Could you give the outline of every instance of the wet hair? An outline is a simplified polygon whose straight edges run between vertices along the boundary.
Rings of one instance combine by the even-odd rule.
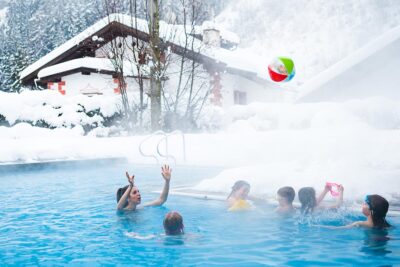
[[[176,235],[183,234],[183,230],[184,226],[183,223],[183,219],[181,215],[177,212],[176,211],[172,211],[168,213],[167,213],[164,219],[163,224],[165,232],[168,235]]]
[[[126,186],[125,186],[121,188],[118,189],[116,194],[116,198],[117,202],[118,203],[121,198],[128,188],[130,186],[128,185]],[[128,202],[126,202],[124,206],[124,209],[128,204]]]
[[[312,213],[316,205],[316,193],[314,188],[310,187],[304,187],[300,189],[298,193],[298,197],[301,204],[301,212],[304,214]]]
[[[226,198],[229,199],[232,195],[232,194],[241,188],[245,186],[250,187],[250,184],[247,182],[243,180],[238,180],[238,182],[237,180],[233,186],[232,185],[232,190],[228,197]]]
[[[387,222],[385,218],[389,208],[389,204],[387,200],[383,197],[379,195],[367,195],[365,199],[365,201],[370,209],[371,213],[372,220],[375,228],[384,228],[391,227],[391,225]]]
[[[295,197],[295,191],[292,187],[286,186],[281,188],[277,191],[277,193],[278,195],[286,199],[288,203],[292,203]]]

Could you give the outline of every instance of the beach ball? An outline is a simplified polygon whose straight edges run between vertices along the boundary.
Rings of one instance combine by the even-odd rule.
[[[276,57],[271,63],[268,67],[269,74],[272,80],[276,82],[287,82],[291,80],[294,77],[295,73],[295,69],[293,60],[289,58],[283,57]]]

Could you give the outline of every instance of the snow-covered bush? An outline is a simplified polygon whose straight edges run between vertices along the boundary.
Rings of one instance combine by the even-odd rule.
[[[121,124],[123,117],[119,108],[120,97],[116,96],[97,96],[89,97],[84,95],[70,96],[63,96],[57,92],[48,90],[42,91],[31,91],[27,90],[20,93],[10,93],[0,92],[0,125],[5,126],[12,126],[23,122],[34,126],[53,129],[58,128],[73,128],[77,126],[81,126],[85,134],[96,128],[108,128],[115,125],[112,129],[116,132]],[[108,130],[106,133],[111,134],[113,131]]]

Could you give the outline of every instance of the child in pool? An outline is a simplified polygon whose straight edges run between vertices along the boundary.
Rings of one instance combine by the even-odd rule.
[[[183,235],[184,233],[184,227],[182,215],[175,211],[171,211],[166,214],[163,221],[163,225],[166,237],[167,236],[174,236]],[[139,233],[133,232],[129,232],[125,234],[125,235],[132,238],[142,240],[146,240],[156,238],[160,235],[157,235],[153,234],[145,235],[140,235]]]
[[[141,202],[141,196],[138,188],[134,184],[134,175],[130,176],[127,171],[126,174],[129,184],[130,185],[118,189],[117,194],[117,210],[127,210],[132,211],[137,209]],[[143,204],[143,207],[150,206],[158,206],[162,205],[167,201],[171,176],[172,169],[167,165],[161,166],[161,175],[165,181],[163,189],[159,198],[158,198],[153,201]]]
[[[250,208],[250,205],[247,200],[250,189],[250,184],[245,181],[241,180],[237,181],[236,181],[232,188],[232,190],[227,199],[229,207],[228,211],[241,210],[245,210]]]
[[[274,211],[279,214],[286,215],[292,214],[296,211],[295,210],[293,206],[293,201],[295,197],[295,191],[292,187],[287,186],[280,188],[277,192],[278,207]]]
[[[172,211],[168,213],[167,213],[164,219],[163,224],[166,236],[167,235],[179,235],[184,234],[184,228],[183,219],[181,215],[177,212],[176,211]]]
[[[300,189],[298,193],[298,197],[301,204],[301,213],[304,214],[308,214],[313,212],[314,210],[319,209],[336,209],[338,208],[342,205],[343,201],[343,195],[344,187],[341,185],[338,186],[339,196],[337,197],[337,201],[334,205],[328,206],[327,207],[321,206],[321,203],[324,198],[329,191],[331,191],[331,186],[330,184],[326,184],[324,189],[318,197],[317,199],[316,197],[316,193],[313,187],[305,187]]]
[[[367,195],[361,209],[363,214],[367,217],[367,221],[357,221],[345,226],[339,227],[334,228],[347,228],[360,227],[369,228],[384,229],[392,226],[386,221],[386,215],[389,208],[389,204],[387,200],[383,197],[375,194],[376,195]]]

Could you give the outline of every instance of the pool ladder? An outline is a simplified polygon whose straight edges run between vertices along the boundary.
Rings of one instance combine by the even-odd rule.
[[[159,157],[165,158],[167,162],[170,162],[170,158],[174,163],[176,165],[177,163],[177,159],[169,153],[169,144],[168,139],[172,136],[178,135],[181,136],[182,144],[183,161],[186,162],[186,146],[185,137],[182,131],[176,130],[172,132],[168,133],[165,132],[160,130],[153,133],[142,140],[139,146],[139,151],[142,156],[147,157],[149,157],[154,158],[158,165],[160,162]],[[143,152],[143,148],[142,147],[145,142],[156,136],[161,136],[160,140],[158,141],[156,149],[156,153],[152,154],[147,154]],[[161,153],[160,147],[163,142],[165,142],[165,153]],[[159,158],[157,155],[158,154]]]

